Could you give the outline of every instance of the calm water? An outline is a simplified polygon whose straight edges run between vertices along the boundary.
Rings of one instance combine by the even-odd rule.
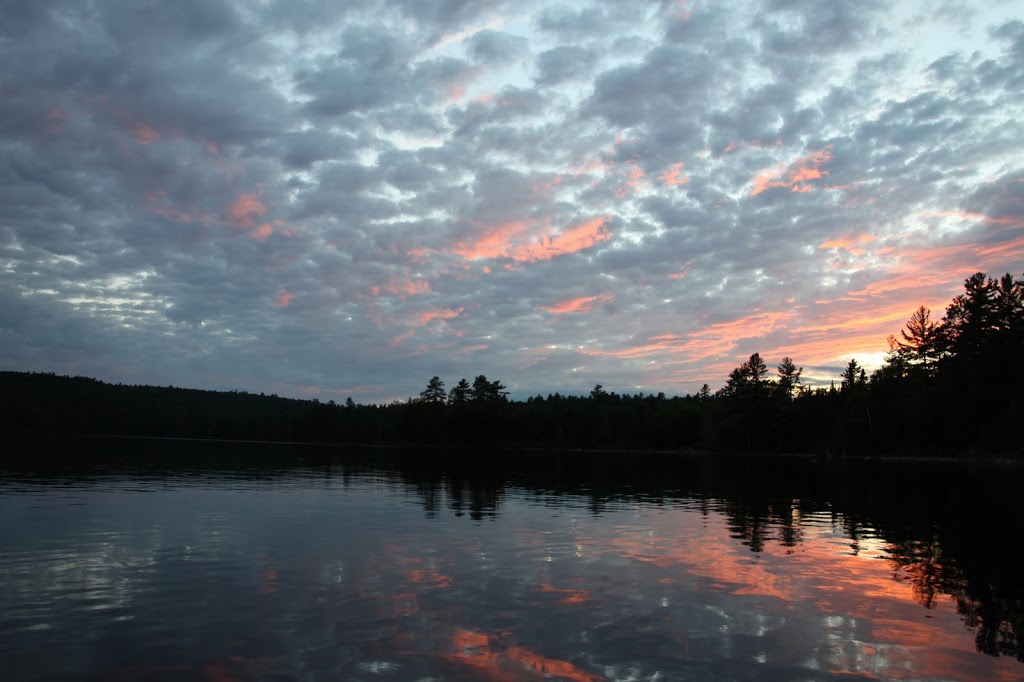
[[[440,453],[347,455],[304,449],[121,442],[87,447],[107,463],[74,469],[52,463],[2,472],[0,487],[0,674],[5,681],[32,680],[634,680],[1021,679],[1022,577],[1014,560],[1023,531],[1018,467],[864,463],[835,466],[796,460],[733,459],[726,462],[662,457],[542,455],[510,460],[485,453],[457,458]],[[179,462],[173,469],[160,462],[171,455]],[[26,459],[43,456],[22,445]]]

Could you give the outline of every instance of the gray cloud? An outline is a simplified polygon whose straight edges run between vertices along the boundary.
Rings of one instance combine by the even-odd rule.
[[[587,77],[597,62],[596,54],[587,49],[579,46],[563,45],[543,52],[537,55],[536,59],[538,71],[537,82],[542,85],[555,85],[568,80]]]
[[[580,1],[559,6],[464,2],[309,2],[13,3],[0,17],[0,288],[0,363],[6,368],[84,373],[115,381],[238,388],[369,402],[415,395],[431,375],[501,377],[517,397],[553,391],[585,392],[599,381],[611,390],[693,392],[705,381],[714,387],[750,352],[786,353],[821,377],[855,354],[870,365],[916,305],[940,305],[973,270],[1024,272],[1020,153],[1024,130],[1024,24],[999,8],[963,14],[953,4],[893,10],[882,4],[777,2],[726,7],[659,2],[613,5]],[[945,31],[941,46],[900,35],[895,26]]]
[[[498,64],[509,62],[528,54],[529,41],[524,37],[493,30],[483,30],[473,35],[467,42],[469,56],[480,62]]]

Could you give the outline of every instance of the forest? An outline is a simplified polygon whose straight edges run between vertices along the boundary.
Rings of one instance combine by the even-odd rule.
[[[442,378],[433,376],[415,398],[384,405],[336,404],[244,392],[111,384],[94,379],[42,373],[0,372],[0,425],[7,434],[117,435],[387,445],[723,452],[810,453],[826,456],[1021,456],[1020,417],[1024,410],[1024,279],[976,273],[965,280],[964,290],[951,301],[940,319],[924,306],[913,312],[902,330],[888,338],[889,351],[883,366],[870,374],[853,358],[829,388],[804,386],[799,365],[787,356],[772,371],[757,352],[729,373],[724,386],[713,393],[706,384],[696,395],[676,396],[609,393],[598,383],[588,395],[540,395],[513,402],[502,382],[480,374],[471,382],[463,377],[448,390]]]

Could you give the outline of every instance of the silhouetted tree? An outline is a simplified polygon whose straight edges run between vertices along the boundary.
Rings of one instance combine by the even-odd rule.
[[[447,398],[447,394],[444,388],[444,382],[437,376],[433,376],[429,381],[427,386],[419,395],[420,400],[425,403],[432,404],[444,404]]]
[[[701,388],[698,394],[698,399],[703,402],[710,399],[711,395],[710,389],[707,383],[704,383]]]
[[[916,367],[929,376],[933,375],[936,368],[936,364],[941,355],[941,342],[942,332],[941,325],[930,318],[930,310],[924,306],[920,306],[913,314],[900,334],[903,340],[894,340],[896,344],[895,352],[906,367]]]
[[[750,357],[745,364],[747,366],[751,380],[754,384],[760,384],[768,380],[766,378],[768,372],[766,364],[758,352],[754,352]]]
[[[726,384],[719,392],[722,396],[744,396],[749,397],[761,394],[767,385],[767,367],[760,354],[755,352],[744,362],[738,367],[731,371]]]
[[[842,380],[841,387],[845,390],[866,384],[867,382],[867,376],[866,372],[855,359],[851,359],[841,375]]]
[[[725,397],[733,397],[741,394],[750,382],[750,377],[748,369],[745,364],[731,370],[725,385],[718,391],[718,395]]]
[[[985,273],[978,272],[965,280],[965,291],[953,299],[946,312],[943,339],[945,350],[961,361],[978,359],[996,326],[994,301],[997,289],[994,281],[986,277]]]
[[[777,384],[777,389],[780,394],[790,398],[798,388],[801,382],[802,367],[797,367],[790,357],[785,356],[777,368],[777,373],[779,378]]]
[[[474,380],[473,384],[469,392],[469,399],[473,401],[495,401],[503,399],[507,394],[506,387],[499,380],[489,381],[485,375],[478,375]]]
[[[461,404],[466,402],[469,398],[471,390],[471,386],[465,378],[462,378],[451,390],[449,394],[449,402],[455,404]]]

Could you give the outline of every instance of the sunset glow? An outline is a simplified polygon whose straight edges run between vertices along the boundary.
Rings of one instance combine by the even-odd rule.
[[[772,188],[786,188],[795,193],[808,192],[813,189],[812,181],[820,179],[829,173],[822,168],[832,160],[832,147],[828,146],[792,160],[787,165],[765,170],[759,173],[754,179],[754,186],[750,196],[755,196]]]
[[[545,4],[455,3],[443,10],[409,2],[376,9],[320,3],[298,8],[229,1],[174,10],[100,5],[9,9],[12,33],[0,41],[0,143],[4,150],[0,312],[18,332],[0,336],[0,360],[6,368],[75,374],[87,368],[106,381],[216,388],[221,375],[250,390],[303,396],[304,387],[372,387],[360,399],[384,404],[417,393],[428,377],[500,376],[514,401],[539,393],[586,394],[597,382],[614,391],[683,395],[723,386],[730,370],[755,351],[773,366],[786,354],[826,386],[852,357],[875,370],[912,311],[925,304],[937,320],[970,274],[1024,274],[1024,120],[1021,12],[1011,3],[987,3],[961,13],[916,0],[866,6],[671,2]],[[110,297],[102,282],[142,271],[152,274]],[[240,354],[240,338],[262,341]]]
[[[613,297],[609,294],[601,294],[599,295],[582,297],[564,300],[549,306],[542,306],[543,311],[553,314],[561,314],[577,312],[588,312],[592,310],[596,304],[612,300]]]
[[[238,227],[243,228],[251,228],[255,226],[255,217],[264,215],[267,211],[267,207],[255,194],[241,193],[229,209],[229,218],[232,223]]]
[[[275,307],[282,309],[289,307],[294,297],[294,295],[283,290],[277,294],[274,300]]]
[[[666,186],[681,186],[687,184],[690,178],[684,175],[683,174],[682,170],[685,164],[681,162],[673,165],[672,167],[659,177]]]
[[[599,682],[601,678],[578,668],[567,662],[545,657],[527,648],[518,646],[502,646],[496,637],[492,637],[482,633],[459,629],[453,634],[452,643],[453,653],[446,657],[456,663],[478,669],[486,674],[489,680],[514,682],[523,679],[524,674],[545,679],[554,676],[558,679],[571,680],[575,682]]]
[[[447,320],[455,318],[464,310],[460,308],[456,310],[445,309],[426,311],[418,315],[415,320],[415,324],[419,326],[424,326],[436,320]]]

